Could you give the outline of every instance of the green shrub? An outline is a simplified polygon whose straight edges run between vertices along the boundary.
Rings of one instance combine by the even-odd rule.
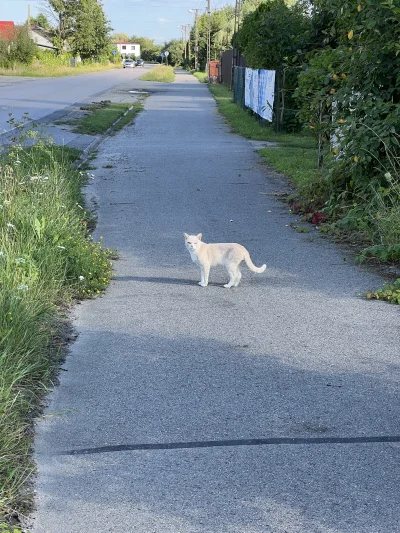
[[[15,30],[15,35],[13,39],[0,39],[0,66],[3,67],[9,68],[18,63],[29,65],[33,62],[37,51],[37,47],[30,37],[27,24]]]

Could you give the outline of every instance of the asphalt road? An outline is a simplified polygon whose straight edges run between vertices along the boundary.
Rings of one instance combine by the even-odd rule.
[[[142,68],[121,69],[57,78],[37,78],[0,76],[0,134],[11,129],[9,122],[11,114],[16,121],[20,121],[26,112],[29,120],[39,120],[77,102],[83,101],[87,98],[101,94],[118,84],[124,83],[128,79],[136,79],[144,73]]]
[[[104,297],[77,305],[75,325],[79,334],[61,373],[61,385],[54,390],[45,416],[38,424],[36,455],[39,470],[34,533],[394,533],[400,532],[399,453],[399,307],[361,299],[358,294],[383,282],[378,276],[353,265],[335,245],[320,238],[315,230],[306,236],[290,228],[294,218],[273,194],[284,190],[285,182],[262,165],[250,142],[229,132],[205,86],[183,72],[172,85],[148,85],[153,90],[135,124],[105,141],[99,148],[96,177],[86,193],[100,204],[96,237],[103,236],[106,244],[119,250],[122,258],[115,263],[115,278]],[[265,274],[253,274],[244,267],[242,283],[237,289],[225,289],[226,273],[214,268],[208,288],[198,287],[199,273],[184,247],[183,232],[201,232],[206,242],[239,242],[249,248],[254,264],[268,263]]]

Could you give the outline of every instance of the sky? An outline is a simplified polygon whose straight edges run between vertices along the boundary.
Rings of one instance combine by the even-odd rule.
[[[189,13],[188,9],[199,9],[198,13],[205,13],[207,6],[207,0],[103,0],[103,9],[113,29],[113,33],[120,32],[153,39],[158,45],[175,38],[182,38],[181,26],[187,24],[194,24],[194,13]],[[19,24],[26,22],[28,11],[28,5],[30,5],[31,16],[35,16],[39,13],[44,11],[45,0],[0,0],[0,20],[11,20]],[[234,5],[236,0],[210,0],[211,10],[219,9],[226,5]]]

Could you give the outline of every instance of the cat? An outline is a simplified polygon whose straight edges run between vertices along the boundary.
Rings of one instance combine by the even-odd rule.
[[[263,264],[260,268],[254,265],[246,248],[239,244],[235,243],[211,243],[209,244],[202,242],[202,234],[194,235],[189,235],[184,232],[185,244],[193,261],[200,267],[201,273],[201,277],[200,286],[205,287],[208,285],[210,266],[221,265],[225,266],[230,277],[229,282],[223,286],[226,288],[237,287],[241,281],[240,263],[244,260],[249,269],[254,272],[261,273],[265,271],[267,265]]]

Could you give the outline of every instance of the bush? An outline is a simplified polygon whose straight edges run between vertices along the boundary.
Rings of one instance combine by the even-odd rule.
[[[15,30],[15,36],[12,40],[0,39],[0,66],[8,68],[13,67],[16,63],[20,63],[28,65],[32,63],[36,55],[37,47],[30,37],[28,27],[29,26],[25,25]]]

